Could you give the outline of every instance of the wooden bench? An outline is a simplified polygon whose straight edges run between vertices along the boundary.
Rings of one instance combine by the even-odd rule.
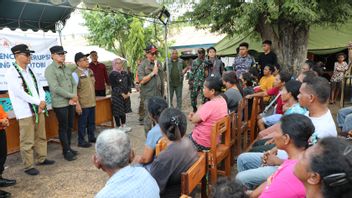
[[[248,100],[244,98],[239,102],[237,113],[237,121],[236,119],[237,130],[236,139],[237,137],[236,154],[238,155],[249,146],[248,135],[249,137],[248,131],[249,133],[248,120]]]
[[[206,198],[207,196],[207,183],[206,179],[207,169],[207,153],[203,152],[199,152],[199,158],[188,170],[188,171],[181,174],[181,197],[190,197],[190,195],[198,184],[201,183],[201,196],[202,198]]]
[[[255,140],[257,133],[258,135],[257,121],[257,117],[260,113],[262,111],[263,99],[262,97],[254,97],[253,100],[251,112],[251,116],[249,121],[248,123],[250,134],[250,141],[251,143]]]
[[[212,185],[217,182],[217,176],[218,174],[230,177],[231,173],[231,151],[230,153],[231,145],[231,131],[229,115],[216,122],[212,129],[211,136],[211,146],[210,150],[208,154],[208,161],[209,169],[211,176],[210,180]],[[218,165],[222,162],[224,162],[224,170],[218,170]]]
[[[232,111],[229,115],[230,126],[231,136],[231,141],[230,146],[231,146],[230,150],[231,154],[231,164],[233,164],[233,161],[236,154],[236,145],[238,144],[237,139],[238,141],[237,134],[237,113],[233,112]]]

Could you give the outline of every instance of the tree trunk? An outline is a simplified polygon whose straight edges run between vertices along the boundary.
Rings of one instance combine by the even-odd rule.
[[[307,47],[309,30],[309,26],[299,26],[283,20],[278,24],[271,24],[266,21],[266,16],[262,15],[259,19],[258,23],[256,27],[256,31],[260,33],[262,40],[266,40],[267,39],[272,41],[272,45],[273,51],[277,54],[278,61],[282,68],[286,69],[291,72],[297,74],[305,61],[307,56]]]
[[[272,50],[276,53],[278,60],[283,60],[282,53],[279,53],[279,40],[278,38],[279,36],[276,31],[275,33],[275,26],[265,21],[267,20],[265,15],[263,15],[259,17],[259,20],[256,27],[256,31],[259,32],[261,37],[263,41],[266,40],[271,40],[272,42]]]
[[[281,54],[282,58],[280,61],[281,64],[291,72],[298,74],[300,69],[302,65],[305,61],[307,56],[308,48],[307,48],[309,32],[309,26],[297,25],[293,24],[289,22],[282,21],[278,26],[279,38],[279,47],[278,54]]]

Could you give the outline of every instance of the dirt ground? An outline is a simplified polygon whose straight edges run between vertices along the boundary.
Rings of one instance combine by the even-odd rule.
[[[75,131],[72,138],[72,147],[79,152],[78,159],[71,162],[64,160],[61,152],[61,146],[56,143],[48,143],[48,158],[57,161],[53,166],[36,166],[40,171],[40,175],[36,176],[29,176],[23,172],[23,167],[21,163],[21,158],[19,152],[8,156],[6,164],[7,169],[6,169],[3,176],[6,178],[13,178],[17,180],[17,184],[11,187],[3,188],[1,189],[11,192],[14,197],[27,198],[48,197],[52,198],[61,197],[69,198],[86,197],[93,197],[104,185],[107,181],[108,177],[103,171],[96,169],[92,163],[91,158],[94,153],[94,147],[88,148],[77,148],[77,133]],[[127,115],[127,124],[134,129],[128,134],[132,142],[133,148],[137,154],[141,154],[144,146],[145,138],[143,126],[139,125],[138,118],[139,93],[134,92],[131,97],[132,101],[132,108],[133,112]],[[187,115],[191,108],[187,83],[183,83],[185,84],[183,95],[183,110]],[[335,116],[338,109],[337,105],[329,107]],[[97,136],[102,130],[106,129],[105,127],[97,126]],[[193,129],[193,124],[188,124],[188,133],[192,127]]]
[[[35,167],[41,172],[38,176],[29,176],[23,172],[23,168],[20,154],[16,153],[8,156],[6,163],[6,169],[2,177],[9,178],[17,179],[17,184],[14,186],[1,189],[12,193],[12,197],[27,198],[48,197],[52,198],[61,197],[69,198],[88,197],[93,197],[105,184],[108,179],[107,174],[101,170],[96,169],[91,160],[91,158],[94,153],[94,147],[86,148],[81,148],[77,147],[77,133],[73,131],[72,144],[72,149],[79,151],[78,159],[74,161],[70,162],[63,159],[62,152],[60,144],[52,142],[48,142],[48,158],[57,161],[53,166],[39,166]],[[133,148],[137,154],[142,154],[143,148],[144,148],[145,138],[143,126],[139,125],[138,117],[139,93],[135,92],[131,94],[132,106],[132,113],[127,114],[127,124],[133,128],[132,132],[128,133],[132,143]],[[190,107],[189,93],[185,85],[183,96],[183,111],[188,114]],[[97,126],[97,135],[107,127]],[[192,124],[189,124],[188,128],[192,128]],[[175,100],[173,104],[177,104]]]

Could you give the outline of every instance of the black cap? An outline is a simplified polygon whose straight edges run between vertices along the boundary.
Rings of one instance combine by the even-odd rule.
[[[28,46],[24,44],[21,44],[17,45],[11,48],[11,50],[13,54],[24,53],[33,53],[36,51],[30,50],[29,50]]]
[[[158,51],[159,50],[155,47],[157,46],[155,46],[151,44],[150,46],[149,44],[145,50],[147,53],[154,53]]]
[[[51,54],[58,53],[56,54],[61,53],[66,53],[68,52],[64,50],[62,46],[54,46],[49,49],[51,53]]]
[[[80,59],[84,57],[88,57],[90,55],[88,54],[84,54],[81,52],[77,53],[75,55],[75,62],[77,63]]]

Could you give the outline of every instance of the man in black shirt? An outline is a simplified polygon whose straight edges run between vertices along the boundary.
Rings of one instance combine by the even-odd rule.
[[[268,40],[266,40],[262,42],[263,52],[264,50],[264,52],[260,54],[259,58],[258,63],[260,67],[260,74],[262,77],[264,68],[267,65],[276,65],[277,63],[277,58],[276,54],[272,51],[271,52],[272,41]]]

